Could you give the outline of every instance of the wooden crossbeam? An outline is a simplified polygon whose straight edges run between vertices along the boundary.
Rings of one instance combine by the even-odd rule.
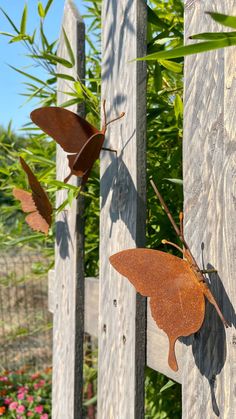
[[[158,371],[177,382],[181,383],[182,377],[182,344],[179,342],[176,343],[176,351],[179,368],[179,371],[176,373],[170,369],[167,360],[169,346],[167,336],[162,330],[158,328],[151,315],[149,306],[148,304],[147,319],[147,349],[146,351],[147,365],[154,370]],[[85,317],[84,332],[96,338],[98,337],[99,302],[99,282],[98,278],[85,278]],[[53,300],[52,296],[54,295],[54,270],[49,270],[49,295],[51,296],[49,306],[51,312],[53,309]]]

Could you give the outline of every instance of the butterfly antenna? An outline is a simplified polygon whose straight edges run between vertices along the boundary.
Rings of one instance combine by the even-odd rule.
[[[122,118],[123,116],[124,118],[125,112],[122,112],[119,116],[113,119],[107,123],[106,122],[106,127],[110,124]]]
[[[104,99],[102,103],[103,113],[103,120],[102,131],[105,135],[107,125],[106,110],[106,100]]]
[[[159,200],[167,215],[176,233],[186,248],[188,248],[187,244],[184,239],[183,234],[182,236],[181,231],[176,224],[171,213],[164,200],[157,188],[153,180],[151,178],[150,182],[155,192],[155,193]]]
[[[106,130],[108,125],[122,118],[123,116],[124,118],[125,112],[123,112],[117,117],[113,119],[108,122],[107,123],[106,112],[106,108],[105,110],[106,104],[106,100],[103,100],[103,108],[104,120],[102,130],[102,131],[105,135]]]
[[[176,244],[168,241],[164,239],[160,242],[162,242],[162,244],[167,244],[172,246],[179,250],[183,255],[184,253],[183,249]]]

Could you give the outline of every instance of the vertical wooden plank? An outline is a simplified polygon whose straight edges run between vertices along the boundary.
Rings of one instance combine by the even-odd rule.
[[[101,155],[101,207],[100,230],[100,278],[99,333],[98,394],[98,417],[106,419],[123,419],[142,418],[144,414],[144,376],[145,354],[145,300],[136,295],[133,287],[110,266],[108,257],[119,250],[145,245],[145,191],[146,183],[145,160],[146,118],[146,68],[145,63],[129,62],[137,57],[145,55],[146,43],[146,3],[141,0],[104,0],[102,19],[103,24],[102,59],[102,97],[107,100],[108,119],[125,110],[126,116],[121,120],[111,125],[107,133],[105,146],[117,150],[117,153],[103,151]]]
[[[236,48],[230,48],[188,57],[185,62],[185,86],[184,161],[185,234],[187,242],[200,265],[213,266],[218,272],[210,277],[210,287],[231,327],[225,330],[213,307],[207,304],[205,323],[199,333],[187,340],[183,357],[183,418],[236,418],[236,378],[235,314],[234,309],[236,298],[235,272],[236,268],[236,226],[235,221],[236,173],[235,169],[236,157],[235,133],[236,111],[234,94],[236,85]],[[216,30],[221,31],[226,29],[213,22],[204,11],[217,11],[232,15],[236,15],[236,6],[234,0],[203,0],[199,0],[192,9],[187,9],[185,15],[185,32],[186,42],[191,34]]]
[[[73,204],[58,215],[56,221],[56,235],[55,288],[54,316],[53,329],[53,410],[52,414],[54,419],[65,418],[82,418],[82,410],[83,337],[84,317],[84,282],[83,259],[83,221],[81,216],[83,212],[83,200],[80,196],[79,200],[74,200]],[[85,64],[84,52],[85,38],[85,28],[82,19],[72,1],[66,0],[64,14],[62,25],[72,46],[76,61],[74,68],[68,69],[62,66],[58,66],[58,72],[68,74],[77,78],[78,74],[83,80]],[[65,152],[58,145],[57,150],[57,179],[62,181],[68,173],[68,164]],[[58,83],[58,106],[72,97],[64,93],[72,89],[70,82],[60,79]],[[61,33],[58,55],[70,60],[64,39],[63,33]],[[66,198],[68,193],[65,189],[58,192],[56,202],[57,208]],[[69,109],[84,115],[84,109],[75,105]],[[73,176],[70,183],[78,186],[78,178]]]

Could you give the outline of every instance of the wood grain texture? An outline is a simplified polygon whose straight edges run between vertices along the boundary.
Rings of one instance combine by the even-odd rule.
[[[162,330],[157,327],[156,323],[152,317],[149,304],[148,303],[147,318],[147,365],[151,368],[165,375],[175,381],[181,383],[182,377],[182,344],[178,341],[176,342],[175,349],[179,369],[176,373],[169,367],[168,362],[169,342],[166,333]]]
[[[83,200],[80,196],[79,200],[74,200],[72,206],[67,208],[56,217],[55,281],[54,287],[55,291],[53,333],[53,408],[52,413],[53,419],[65,418],[72,419],[82,418],[82,396],[83,348],[84,306],[83,238]],[[84,78],[84,45],[85,31],[84,24],[72,1],[66,1],[63,20],[62,24],[75,54],[76,64],[71,70],[59,65],[58,72],[69,74],[77,78],[77,75]],[[61,181],[66,177],[69,171],[66,153],[57,145],[57,179]],[[58,105],[72,98],[65,93],[71,90],[70,82],[59,78],[58,85]],[[61,33],[59,48],[59,56],[69,59],[64,39],[63,33]],[[67,189],[57,192],[56,204],[57,208],[67,197]],[[69,109],[84,115],[83,109],[74,105]],[[73,176],[70,183],[78,186],[78,178]]]
[[[236,348],[235,317],[236,287],[235,282],[236,260],[236,226],[235,221],[236,199],[236,148],[235,137],[236,115],[235,99],[236,75],[236,48],[232,48],[191,56],[185,60],[185,109],[183,158],[185,226],[185,237],[200,266],[217,268],[218,273],[210,276],[210,287],[231,327],[225,330],[213,308],[207,304],[205,322],[199,333],[185,341],[183,359],[183,418],[225,418],[230,419],[236,417],[236,375]],[[213,22],[209,16],[204,14],[205,11],[216,11],[236,16],[235,0],[227,0],[223,2],[218,0],[198,0],[193,8],[185,11],[185,33],[186,43],[191,34],[216,30],[221,31],[226,29]]]
[[[102,97],[107,100],[108,118],[123,111],[127,114],[123,119],[111,125],[107,133],[105,146],[117,150],[117,153],[102,151],[101,156],[101,205],[100,228],[100,262],[99,327],[98,400],[98,419],[138,419],[143,417],[144,402],[145,328],[145,299],[136,296],[135,291],[125,278],[119,276],[109,263],[108,257],[117,251],[131,247],[143,246],[145,238],[145,190],[146,184],[145,161],[146,119],[146,63],[128,62],[136,57],[145,55],[146,43],[146,8],[144,0],[104,0],[102,16],[103,25],[102,58]]]
[[[182,344],[177,341],[176,346],[176,354],[179,367],[179,371],[176,373],[170,369],[167,361],[169,345],[168,339],[165,333],[160,329],[157,326],[151,315],[149,306],[148,304],[147,317],[147,365],[153,369],[180,383],[182,379]],[[85,309],[84,332],[93,337],[98,338],[99,301],[99,279],[90,277],[85,279]],[[52,286],[55,274],[55,270],[49,270],[49,282],[51,291],[53,291]],[[54,294],[51,292],[50,307],[50,311],[53,312],[54,302]]]
[[[98,336],[98,329],[99,307],[99,280],[96,278],[85,278],[85,316],[84,329],[85,333],[97,338]]]
[[[54,269],[50,269],[48,272],[48,311],[52,313],[54,313],[54,309],[55,293],[55,288],[54,290],[55,284],[55,271]]]

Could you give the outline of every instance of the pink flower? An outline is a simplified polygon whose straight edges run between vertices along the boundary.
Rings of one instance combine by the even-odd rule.
[[[30,395],[28,396],[27,397],[27,401],[32,402],[34,401],[34,397]]]
[[[23,393],[27,393],[28,392],[28,388],[24,386],[20,387],[19,386],[18,392]]]
[[[34,380],[40,377],[40,374],[39,373],[35,373],[31,375],[32,380]]]
[[[10,402],[9,409],[10,410],[16,410],[16,409],[18,405],[18,403],[16,402],[12,402],[11,404]]]
[[[10,398],[6,398],[4,399],[4,403],[5,405],[9,405],[12,401],[13,400],[10,396]]]
[[[29,417],[33,416],[33,412],[32,411],[28,411],[27,416]]]
[[[23,393],[18,393],[17,399],[18,398],[19,400],[23,400],[25,396],[25,395],[24,391]]]
[[[44,386],[45,384],[45,380],[40,380],[39,382],[34,384],[34,389],[36,389],[36,390]]]
[[[18,414],[19,413],[23,413],[25,410],[25,406],[23,405],[19,405],[16,410]]]
[[[48,414],[46,413],[42,415],[41,414],[40,419],[48,419]]]
[[[41,414],[43,411],[43,405],[38,405],[40,406],[36,406],[34,410],[36,411],[34,412]]]
[[[8,381],[8,377],[4,376],[0,376],[0,381],[5,382],[3,381]]]

